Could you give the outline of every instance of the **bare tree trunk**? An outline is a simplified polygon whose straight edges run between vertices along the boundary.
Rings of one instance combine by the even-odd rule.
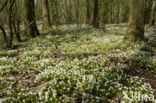
[[[28,28],[27,27],[27,32],[30,36],[31,34],[31,37],[36,37],[34,36],[39,35],[39,32],[36,24],[35,15],[34,0],[24,0],[25,6],[25,11],[26,21],[26,25]]]
[[[128,25],[125,37],[123,38],[133,41],[144,40],[144,0],[130,0],[130,13]]]
[[[59,1],[57,0],[51,0],[50,5],[50,6],[52,10],[51,9],[52,15],[52,24],[57,26],[61,20],[60,21],[59,14]],[[68,20],[67,19],[67,21],[68,21]]]
[[[17,41],[20,42],[21,42],[20,29],[20,22],[21,24],[18,14],[19,14],[17,4],[15,2],[15,16],[13,18],[13,24],[14,30],[16,37]],[[19,2],[18,1],[18,3],[19,3]]]
[[[120,23],[124,22],[124,18],[125,10],[127,8],[124,7],[125,3],[124,5],[125,1],[126,0],[120,0],[120,7],[119,20]]]
[[[50,27],[50,17],[49,13],[48,0],[42,0],[42,5],[43,19],[43,28],[45,29]]]
[[[63,14],[66,16],[67,20],[66,22],[69,24],[72,20],[72,17],[70,9],[71,9],[70,6],[71,7],[70,3],[71,5],[71,1],[69,1],[69,6],[68,5],[68,1],[66,0],[65,1],[65,7],[67,14],[68,15]]]
[[[153,25],[155,24],[156,14],[156,1],[153,1],[153,4],[151,13],[151,17],[150,24]]]
[[[111,1],[109,1],[110,5],[109,3],[108,10],[109,8],[108,15],[108,23],[111,24],[112,22],[112,18],[113,10],[113,6]]]
[[[98,28],[99,28],[99,17],[98,4],[98,0],[94,0],[94,8],[93,15],[93,19],[92,23],[93,27]]]
[[[79,0],[77,0],[74,2],[75,8],[76,20],[76,22],[79,26],[79,4],[80,4]]]
[[[2,32],[4,41],[8,46],[8,44],[7,36],[5,30],[1,24],[0,23],[0,28]]]
[[[10,34],[8,43],[8,47],[11,48],[12,47],[13,35],[14,35],[13,30],[12,24],[13,18],[13,9],[12,11],[13,7],[14,3],[15,5],[15,0],[10,0],[9,13],[9,25],[10,33],[8,34]]]
[[[90,22],[90,16],[91,18],[90,13],[90,0],[86,0],[86,24],[89,24]]]
[[[16,28],[17,32],[16,33],[16,37],[19,42],[21,41],[20,30],[20,22],[21,21],[17,20],[17,24]]]

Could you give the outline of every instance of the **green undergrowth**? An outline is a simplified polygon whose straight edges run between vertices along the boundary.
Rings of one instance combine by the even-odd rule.
[[[24,86],[17,86],[16,88],[11,85],[8,87],[10,88],[6,94],[0,93],[0,97],[6,96],[9,97],[6,103],[14,102],[15,103],[52,103],[50,102],[56,103],[60,102],[67,103],[79,102],[86,103],[113,102],[113,98],[117,98],[116,95],[120,93],[123,97],[125,93],[130,94],[132,91],[138,94],[147,95],[147,96],[154,95],[154,91],[148,83],[144,83],[138,76],[132,76],[125,73],[129,70],[134,69],[151,70],[154,74],[156,71],[156,62],[152,57],[151,52],[154,49],[148,45],[144,42],[138,42],[132,43],[128,41],[123,40],[123,36],[122,34],[125,30],[125,28],[119,27],[120,28],[115,27],[115,30],[118,29],[120,35],[114,31],[114,29],[107,27],[106,32],[101,31],[103,30],[88,28],[79,29],[73,25],[69,28],[62,26],[62,30],[68,32],[61,35],[53,35],[49,34],[40,36],[32,39],[23,44],[24,46],[21,44],[20,48],[13,50],[7,50],[1,49],[0,54],[0,77],[11,76],[15,76],[24,72],[28,72],[33,70],[37,70],[41,73],[36,73],[35,78],[35,83],[49,83],[35,92]],[[139,98],[137,99],[135,103],[139,103],[141,101]],[[4,83],[0,87],[4,87],[4,85],[9,85]],[[127,101],[125,98],[119,101]]]

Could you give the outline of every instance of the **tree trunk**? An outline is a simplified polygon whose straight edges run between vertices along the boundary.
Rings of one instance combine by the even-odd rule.
[[[21,21],[17,20],[17,24],[16,29],[17,27],[16,37],[19,42],[21,42],[20,29],[20,22]]]
[[[98,0],[94,0],[94,5],[93,18],[93,22],[92,23],[93,27],[98,28],[99,28],[99,17],[98,4]]]
[[[153,1],[153,4],[151,14],[150,24],[153,25],[155,24],[156,14],[156,1]]]
[[[153,0],[145,0],[145,17],[144,15],[145,20],[145,24],[149,24],[150,22],[150,18],[152,11]]]
[[[67,20],[66,22],[69,24],[70,22],[71,24],[73,19],[72,12],[71,10],[74,8],[72,8],[72,4],[71,0],[67,0],[69,1],[65,0],[65,5],[64,3],[65,6],[66,14],[63,14],[66,16]]]
[[[26,25],[28,28],[27,29],[27,33],[32,37],[36,37],[34,36],[39,35],[39,32],[36,24],[35,15],[34,0],[24,0],[25,6],[25,11],[26,21]]]
[[[4,41],[8,46],[8,44],[7,36],[5,30],[1,24],[0,23],[0,28],[2,32]]]
[[[137,41],[144,40],[144,0],[130,0],[130,14],[129,18],[128,25],[125,37],[123,38],[133,41]]]
[[[42,5],[43,19],[43,28],[45,29],[50,27],[50,18],[49,13],[48,0],[42,0]]]
[[[12,22],[14,30],[15,35],[18,42],[21,42],[20,29],[20,23],[17,19],[17,22],[15,22],[15,18],[13,18],[13,22]]]
[[[126,9],[124,5],[125,5],[124,2],[125,4],[125,0],[120,0],[120,8],[119,17],[119,21],[120,23],[124,22],[124,18],[125,10]]]
[[[108,18],[108,22],[109,24],[114,23],[112,21],[113,17],[112,19],[113,9],[112,1],[113,0],[109,1],[108,8],[109,12],[108,10],[108,17],[107,20]]]
[[[52,24],[57,26],[58,25],[60,20],[59,17],[59,4],[58,0],[51,0],[51,2],[49,2],[50,4],[52,15]]]
[[[13,25],[12,27],[13,19],[13,7],[15,3],[15,0],[10,0],[9,13],[9,27],[10,31],[9,35],[10,33],[9,37],[8,46],[10,49],[12,47],[13,35],[14,35],[13,30]]]
[[[80,5],[79,0],[76,0],[75,2],[75,6],[76,18],[76,22],[79,26],[79,12],[80,14],[79,9],[79,3]]]
[[[86,0],[86,24],[89,24],[90,22],[90,16],[91,18],[90,13],[90,0]]]

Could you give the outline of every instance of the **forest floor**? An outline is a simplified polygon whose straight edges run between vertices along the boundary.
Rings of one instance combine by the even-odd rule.
[[[69,25],[71,26],[63,25],[59,27],[59,29],[48,30],[43,32],[40,36],[36,38],[32,38],[27,41],[19,43],[15,41],[14,50],[6,50],[1,47],[0,48],[0,103],[4,101],[7,103],[13,102],[14,103],[29,103],[27,102],[35,103],[39,103],[43,102],[52,103],[50,102],[56,103],[60,102],[65,103],[112,103],[112,102],[116,103],[132,101],[136,103],[143,102],[148,102],[140,99],[142,98],[133,98],[132,95],[138,96],[141,95],[149,97],[154,96],[155,100],[156,98],[156,32],[153,27],[146,26],[146,30],[145,35],[148,40],[147,42],[137,42],[133,43],[129,41],[123,40],[123,35],[125,34],[126,26],[125,24],[119,25],[115,24],[113,25],[106,25],[104,30],[92,28],[82,24],[82,27],[78,27],[75,25]],[[129,98],[122,98],[126,96],[129,96]]]

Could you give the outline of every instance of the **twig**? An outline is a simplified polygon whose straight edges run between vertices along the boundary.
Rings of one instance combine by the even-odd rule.
[[[16,80],[12,85],[12,87],[16,85],[18,82],[26,73],[23,73],[23,74],[19,76],[20,77],[16,79]]]
[[[42,71],[39,70],[34,68],[30,68],[36,71],[41,73]]]

